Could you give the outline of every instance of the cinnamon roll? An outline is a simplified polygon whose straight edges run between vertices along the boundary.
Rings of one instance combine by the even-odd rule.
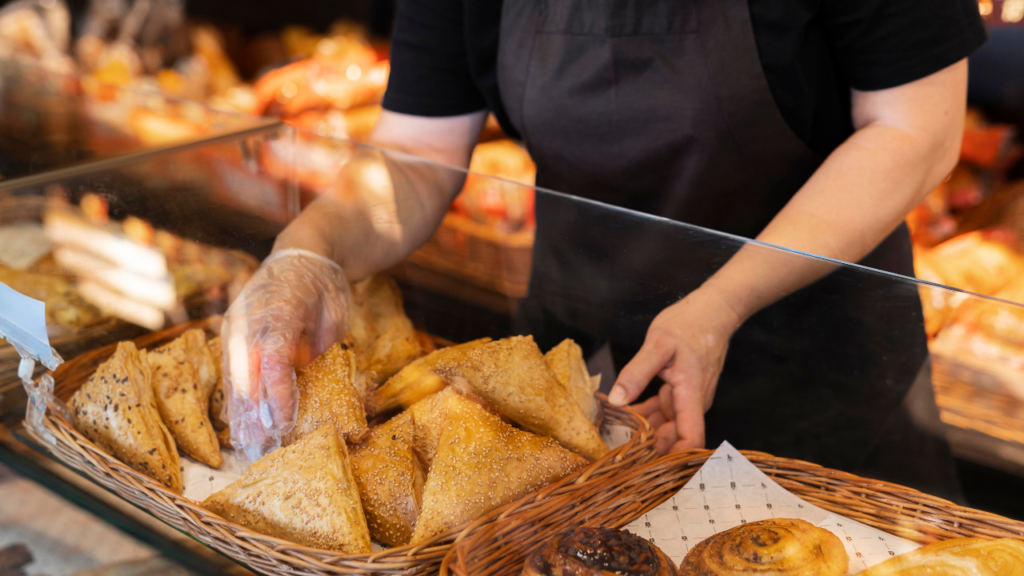
[[[566,531],[548,540],[529,557],[522,572],[522,576],[677,576],[678,572],[673,562],[656,546],[644,539],[624,531],[601,528],[580,527]]]
[[[826,530],[818,528],[803,520],[787,519],[774,519],[744,524],[705,539],[689,552],[680,567],[680,573],[684,576],[744,576],[754,574],[761,576],[773,575],[786,576],[843,576],[847,571],[849,558],[839,538]]]

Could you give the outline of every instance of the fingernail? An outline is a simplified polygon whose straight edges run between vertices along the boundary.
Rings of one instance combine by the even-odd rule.
[[[625,405],[626,401],[626,393],[624,389],[619,386],[614,386],[609,395],[608,398],[609,403],[615,406],[620,406]]]

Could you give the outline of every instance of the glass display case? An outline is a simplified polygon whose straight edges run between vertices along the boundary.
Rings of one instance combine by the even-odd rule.
[[[15,376],[17,359],[10,347],[0,348],[2,427],[0,459],[115,522],[128,526],[171,556],[186,558],[190,546],[174,542],[161,521],[262,573],[312,573],[295,545],[273,550],[264,541],[245,548],[222,520],[200,515],[196,503],[240,474],[206,483],[186,474],[182,498],[127,468],[103,464],[85,436],[73,434],[59,408],[105,356],[81,356],[115,342],[140,338],[139,346],[164,342],[147,335],[198,321],[210,336],[220,330],[219,319],[285,229],[304,231],[343,226],[379,267],[353,272],[351,281],[371,272],[396,279],[401,292],[400,308],[422,339],[406,362],[434,348],[481,339],[530,335],[542,353],[572,338],[604,394],[647,339],[654,318],[696,291],[725,266],[742,258],[770,289],[762,310],[742,323],[730,340],[706,418],[705,443],[711,449],[723,443],[895,483],[954,501],[963,501],[947,436],[952,427],[1001,442],[967,444],[1007,468],[1024,465],[1024,445],[1018,437],[995,434],[985,418],[997,416],[1012,429],[1014,415],[992,408],[987,415],[951,388],[968,386],[972,394],[1024,395],[1010,380],[985,375],[1013,369],[1024,306],[773,246],[542,189],[494,179],[495,186],[535,196],[536,236],[528,246],[483,244],[457,231],[433,238],[409,224],[431,194],[454,198],[467,173],[406,155],[269,124],[231,125],[164,148],[108,149],[109,156],[84,158],[75,151],[97,149],[79,138],[97,137],[77,113],[59,111],[74,129],[46,142],[38,163],[12,161],[0,190],[0,232],[18,227],[33,230],[20,267],[0,267],[1,281],[47,302],[50,341],[74,370],[59,371],[39,429],[25,427],[27,395]],[[943,350],[972,365],[972,371],[931,362],[928,347],[948,332]],[[338,553],[316,556],[317,570],[357,569]],[[502,274],[520,274],[529,271],[525,294],[500,290]],[[435,569],[443,553],[421,558],[411,552],[402,558]],[[18,88],[5,83],[5,107],[25,101]],[[122,497],[160,519],[135,519]],[[473,283],[463,270],[497,278],[493,283]],[[120,102],[101,104],[111,117],[125,114]],[[637,466],[654,457],[649,429],[645,451]],[[631,472],[628,466],[607,474],[608,483]],[[432,541],[443,552],[455,538]],[[54,107],[74,106],[54,93]],[[194,569],[213,560],[185,560]],[[702,337],[697,325],[683,337]],[[656,384],[641,399],[660,392]]]

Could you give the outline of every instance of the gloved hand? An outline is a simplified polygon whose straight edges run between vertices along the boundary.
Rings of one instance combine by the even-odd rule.
[[[221,335],[224,354],[225,395],[232,444],[252,462],[280,446],[281,438],[295,425],[298,403],[295,368],[313,359],[346,334],[351,297],[348,283],[342,268],[334,262],[315,253],[299,249],[286,249],[271,253],[224,315]]]

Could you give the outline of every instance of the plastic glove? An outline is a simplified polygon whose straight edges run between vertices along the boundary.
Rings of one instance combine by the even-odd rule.
[[[288,249],[275,252],[267,258],[225,314],[222,327],[226,404],[231,433],[231,444],[253,462],[280,446],[282,437],[295,425],[298,403],[295,368],[316,357],[346,334],[351,297],[346,276],[338,264],[313,252],[297,249]]]

